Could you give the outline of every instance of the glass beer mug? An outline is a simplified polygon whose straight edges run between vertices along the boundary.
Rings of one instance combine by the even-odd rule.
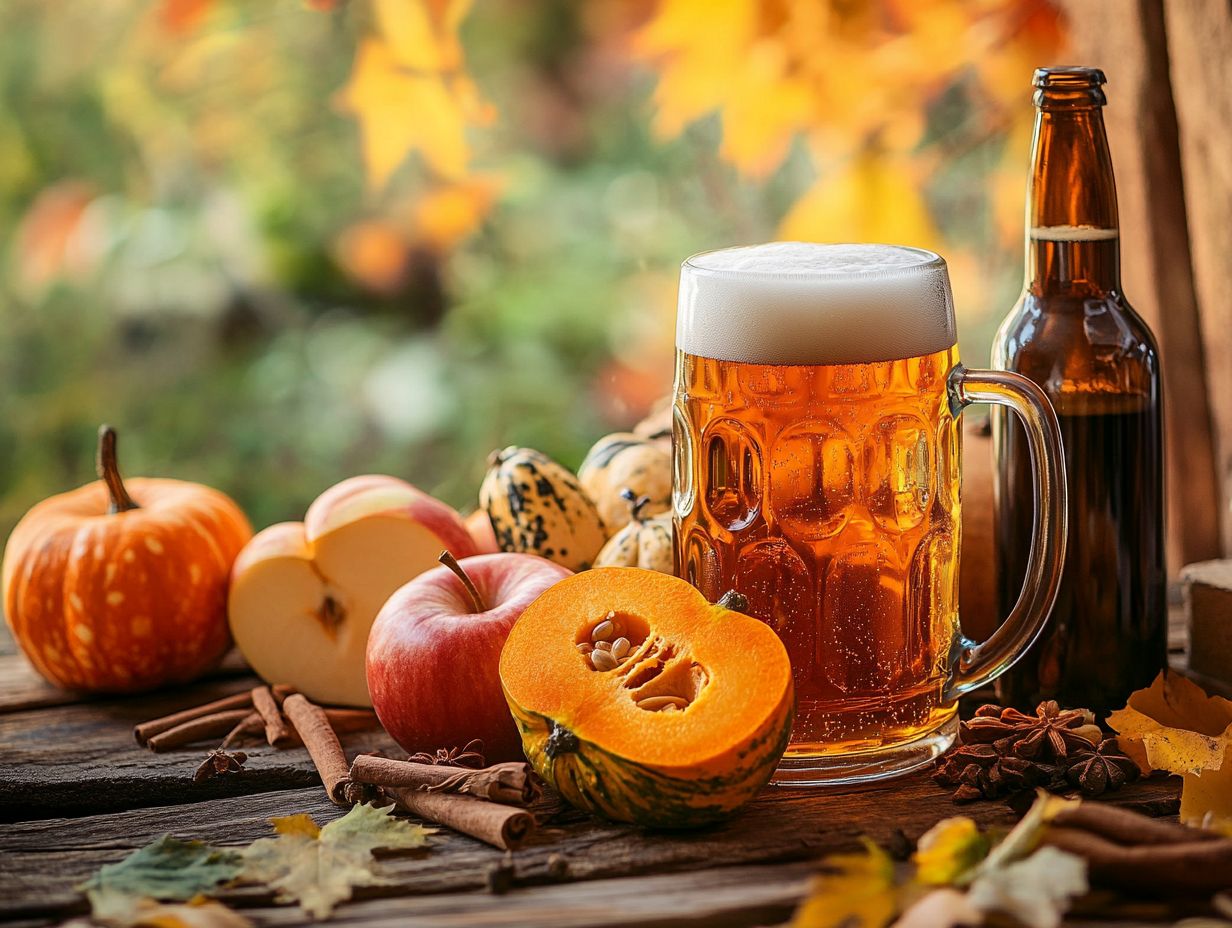
[[[798,709],[792,739],[774,782],[808,784],[878,779],[922,766],[947,749],[957,733],[956,699],[1004,672],[1039,635],[1056,596],[1065,544],[1065,484],[1057,419],[1045,395],[1029,380],[1013,373],[969,370],[959,363],[950,283],[944,259],[930,251],[897,246],[779,243],[697,254],[682,265],[676,339],[673,502],[677,572],[713,601],[732,588],[748,598],[748,612],[774,627],[792,658]],[[972,402],[1001,404],[1021,416],[1029,442],[1036,496],[1036,523],[1024,589],[1007,619],[987,641],[977,644],[963,637],[957,615],[960,526],[960,411]]]

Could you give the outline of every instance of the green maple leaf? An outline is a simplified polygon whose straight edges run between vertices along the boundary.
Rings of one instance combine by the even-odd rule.
[[[104,899],[112,899],[119,895],[164,900],[188,900],[238,876],[243,868],[239,853],[213,847],[200,841],[179,839],[166,834],[148,845],[134,852],[120,862],[103,866],[92,878],[77,888],[83,889],[96,909]]]

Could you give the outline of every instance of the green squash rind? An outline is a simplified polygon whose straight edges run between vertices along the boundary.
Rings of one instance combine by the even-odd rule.
[[[506,698],[522,738],[524,753],[538,775],[572,805],[606,819],[665,829],[686,829],[704,826],[729,817],[751,800],[769,781],[789,743],[795,711],[794,692],[789,688],[782,702],[758,734],[738,755],[732,769],[720,775],[680,778],[624,758],[576,736],[576,749],[550,756],[547,741],[558,724],[554,719],[519,707],[506,693]]]

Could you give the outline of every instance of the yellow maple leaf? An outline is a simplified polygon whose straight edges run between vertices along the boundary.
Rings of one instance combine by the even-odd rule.
[[[949,885],[958,883],[987,856],[990,846],[988,838],[980,832],[974,820],[965,816],[956,816],[940,821],[919,838],[913,860],[916,865],[916,879],[926,885]]]
[[[350,898],[353,887],[382,882],[374,871],[372,851],[377,848],[408,848],[422,846],[433,830],[390,816],[392,807],[381,809],[362,804],[353,807],[346,815],[329,823],[314,834],[307,815],[298,815],[272,820],[278,837],[259,839],[241,851],[244,879],[266,884],[276,892],[278,901],[296,901],[307,914],[316,919],[327,918],[337,904]]]
[[[1107,722],[1118,734],[1118,744],[1145,768],[1166,770],[1182,777],[1180,817],[1182,821],[1193,822],[1232,820],[1232,701],[1207,694],[1196,684],[1177,673],[1160,673],[1150,687],[1133,692],[1124,708],[1111,713]]]
[[[317,838],[320,833],[320,828],[310,816],[304,813],[294,815],[271,818],[270,823],[274,828],[276,833],[282,835],[300,835],[311,838]]]
[[[780,225],[779,235],[786,240],[817,241],[879,242],[935,248],[938,237],[922,195],[922,183],[907,160],[867,150],[862,154],[822,176],[791,209]]]
[[[419,151],[428,167],[444,177],[458,179],[466,174],[471,153],[466,136],[467,123],[459,101],[439,75],[421,73],[402,65],[389,46],[381,39],[367,38],[361,43],[350,79],[339,95],[339,104],[355,115],[360,125],[366,170],[373,186],[382,187],[410,152]]]
[[[728,98],[723,110],[723,132],[720,155],[735,166],[754,176],[765,176],[782,162],[793,138],[811,123],[813,96],[807,84],[790,73],[789,64],[780,45],[770,42],[761,42],[754,46],[736,67],[738,74],[734,82],[735,89]]]
[[[381,33],[393,53],[404,67],[439,73],[460,69],[463,61],[462,50],[457,38],[457,30],[470,7],[470,0],[438,0],[434,3],[423,0],[374,0],[374,8]]]
[[[833,855],[823,861],[827,871],[815,877],[809,895],[798,908],[790,924],[792,928],[883,928],[898,911],[898,895],[895,883],[894,864],[890,857],[875,844],[865,840],[865,852]]]
[[[711,3],[694,0],[662,0],[655,15],[637,36],[633,47],[641,56],[659,61],[661,77],[654,94],[655,114],[654,129],[662,138],[677,135],[690,123],[721,106],[731,87],[731,69],[740,61],[757,34],[758,5],[752,0],[721,0]]]

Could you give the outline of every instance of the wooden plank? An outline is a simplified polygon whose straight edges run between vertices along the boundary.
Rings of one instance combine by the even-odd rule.
[[[1198,304],[1192,271],[1179,138],[1164,26],[1163,0],[1068,0],[1066,9],[1076,61],[1103,68],[1108,78],[1108,102],[1104,114],[1115,168],[1120,212],[1123,281],[1127,295],[1155,332],[1161,353],[1165,405],[1169,574],[1175,574],[1184,564],[1217,556],[1220,549],[1217,479]]]
[[[16,652],[0,656],[0,714],[114,698],[106,695],[91,694],[61,689],[49,683],[40,676],[22,654]],[[249,676],[251,671],[236,650],[232,650],[223,660],[219,667],[207,674],[203,679],[209,681]]]
[[[1199,303],[1207,379],[1214,423],[1218,478],[1222,492],[1222,530],[1224,554],[1232,554],[1232,336],[1232,222],[1232,54],[1232,5],[1226,0],[1167,0],[1164,4],[1171,82],[1176,106],[1194,280]],[[1183,358],[1178,363],[1196,364],[1196,358]]]
[[[303,748],[277,750],[261,745],[250,750],[245,773],[192,784],[191,775],[212,743],[160,754],[152,753],[136,745],[130,732],[135,723],[251,687],[257,682],[252,677],[198,684],[178,690],[0,715],[0,822],[68,815],[80,815],[293,788],[315,785],[320,780]],[[342,742],[353,754],[361,750],[397,751],[396,745],[381,731],[346,735]]]
[[[7,625],[0,621],[0,714],[59,705],[66,705],[108,697],[60,689],[42,678],[20,651]],[[218,668],[206,675],[205,680],[224,679],[251,674],[247,664],[236,649],[232,649],[223,659]]]
[[[514,856],[519,883],[539,884],[736,866],[745,864],[802,860],[856,847],[862,833],[886,845],[900,828],[911,841],[940,819],[957,813],[949,795],[921,773],[873,788],[817,790],[768,788],[743,814],[721,825],[689,833],[664,833],[599,822],[571,808],[554,815],[531,844]],[[81,908],[81,900],[72,887],[105,863],[114,862],[166,832],[222,845],[244,844],[270,833],[267,818],[307,811],[321,824],[342,814],[318,789],[301,789],[70,819],[32,821],[11,825],[0,831],[0,918],[68,916]],[[429,854],[385,859],[381,869],[389,883],[364,892],[386,895],[457,893],[483,889],[490,869],[506,855],[466,837],[443,830],[432,838]],[[1113,797],[1118,803],[1157,814],[1175,812],[1178,789],[1175,779],[1136,784]],[[984,825],[1009,826],[1017,816],[1006,803],[977,803],[960,809]],[[258,888],[226,894],[232,905],[269,904],[269,894]],[[562,878],[549,870],[549,857],[562,855],[568,867]]]

